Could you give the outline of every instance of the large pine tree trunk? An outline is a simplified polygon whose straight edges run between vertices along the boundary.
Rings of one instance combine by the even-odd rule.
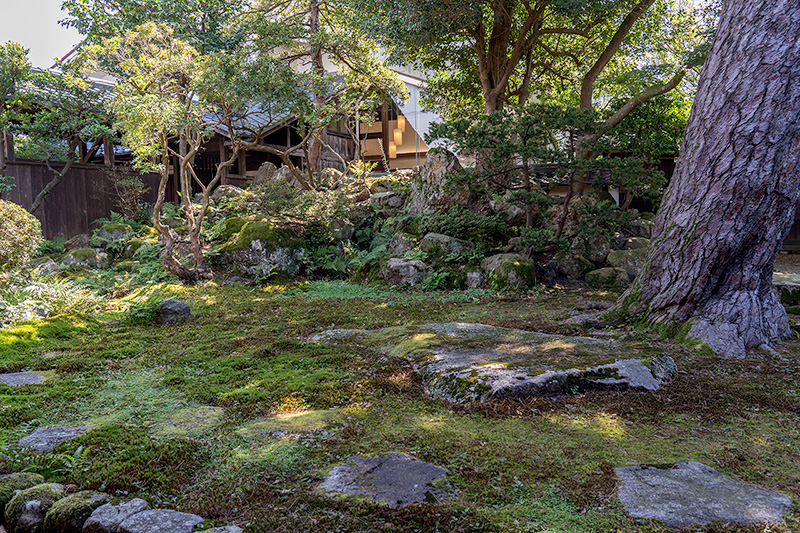
[[[770,2],[727,0],[715,41],[704,68],[681,150],[681,156],[657,218],[652,243],[644,270],[618,303],[617,308],[661,322],[692,322],[689,335],[706,342],[717,355],[744,357],[748,348],[770,343],[791,334],[787,316],[772,288],[772,272],[776,256],[791,226],[800,194],[800,5],[796,0],[777,0]]]

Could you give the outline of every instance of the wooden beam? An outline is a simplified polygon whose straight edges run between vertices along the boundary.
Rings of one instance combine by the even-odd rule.
[[[243,179],[246,175],[246,151],[242,151],[239,155],[238,160],[238,168],[239,174]]]
[[[381,105],[382,139],[382,144],[383,152],[385,156],[385,162],[388,166],[389,152],[390,133],[389,120],[389,113],[386,104]],[[385,168],[384,171],[389,172],[390,168]],[[384,158],[381,158],[382,163]]]
[[[2,133],[4,137],[5,145],[5,154],[7,162],[15,162],[14,136],[10,132],[4,131]]]
[[[108,138],[104,137],[103,139],[104,159],[104,164],[106,167],[113,168],[115,165],[115,161],[114,146]]]
[[[224,137],[220,135],[218,139],[218,147],[220,162],[220,164],[228,160],[228,152]],[[228,167],[224,167],[222,170],[220,184],[225,185],[229,184],[229,178]]]

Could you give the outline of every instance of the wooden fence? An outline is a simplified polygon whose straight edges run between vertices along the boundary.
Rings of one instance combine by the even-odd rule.
[[[75,163],[64,178],[45,199],[35,214],[41,222],[44,236],[49,239],[58,236],[69,238],[78,234],[90,232],[94,220],[109,217],[110,213],[116,210],[114,203],[114,194],[110,192],[109,168],[98,164],[81,164]],[[18,204],[28,209],[37,195],[54,176],[43,162],[16,160],[7,164],[6,175],[15,177],[14,188],[3,198]],[[157,174],[149,174],[141,177],[149,188],[143,199],[146,202],[154,203],[160,178]]]

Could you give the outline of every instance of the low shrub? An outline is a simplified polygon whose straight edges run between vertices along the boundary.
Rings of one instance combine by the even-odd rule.
[[[24,265],[36,252],[43,240],[40,221],[20,206],[0,199],[0,271],[13,269]]]

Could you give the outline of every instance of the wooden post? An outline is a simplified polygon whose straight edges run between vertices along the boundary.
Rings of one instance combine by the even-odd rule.
[[[389,163],[389,143],[394,137],[390,138],[389,112],[386,104],[383,104],[381,108],[382,137],[383,153],[386,156],[380,161],[385,161],[386,166],[385,171],[390,172]]]
[[[14,136],[10,132],[4,131],[2,133],[4,137],[4,144],[5,150],[6,162],[15,162]]]
[[[246,175],[246,154],[243,150],[239,155],[238,160],[237,158],[238,164],[238,168],[239,174],[241,179],[244,180]]]
[[[109,168],[113,168],[115,165],[115,160],[114,147],[108,138],[104,137],[103,139],[104,161],[104,165]]]
[[[85,163],[86,161],[87,155],[88,149],[87,151],[87,146],[85,142],[81,142],[78,144],[78,148],[79,154],[78,161]]]

